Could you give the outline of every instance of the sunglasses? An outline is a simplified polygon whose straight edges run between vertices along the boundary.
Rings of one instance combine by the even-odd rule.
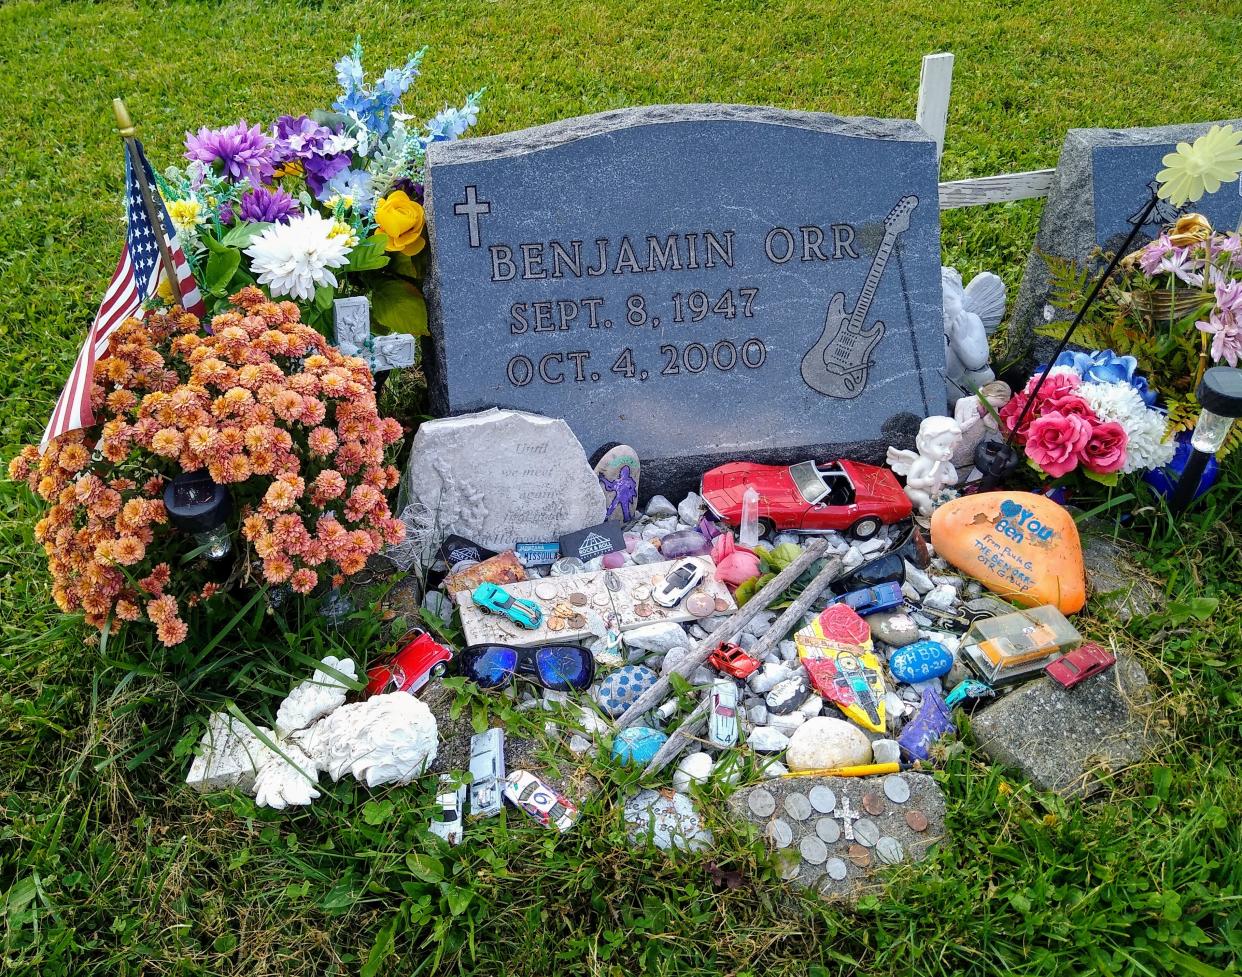
[[[591,686],[595,672],[595,660],[588,650],[570,645],[550,645],[527,648],[518,648],[496,644],[481,644],[467,647],[459,661],[459,672],[483,688],[494,689],[505,685],[515,677],[522,678],[553,691],[581,690]]]

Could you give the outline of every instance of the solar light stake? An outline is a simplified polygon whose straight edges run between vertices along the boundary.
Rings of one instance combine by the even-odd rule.
[[[1168,504],[1173,515],[1181,515],[1193,500],[1208,461],[1222,446],[1236,418],[1242,416],[1242,369],[1227,367],[1214,367],[1205,372],[1197,391],[1197,397],[1202,409],[1191,437],[1192,451]]]
[[[205,470],[180,474],[165,486],[164,503],[174,527],[191,534],[203,550],[202,555],[213,561],[224,560],[233,549],[227,522],[232,510],[231,497],[227,487],[214,482]]]

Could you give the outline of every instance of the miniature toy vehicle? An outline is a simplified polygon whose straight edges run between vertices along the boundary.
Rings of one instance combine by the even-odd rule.
[[[1078,632],[1055,606],[1043,605],[1037,607],[976,621],[967,632],[962,641],[966,661],[979,677],[992,686],[1006,685],[1036,677],[1044,668],[1048,661],[1078,646],[1082,639]]]
[[[472,735],[469,769],[472,779],[470,787],[470,803],[472,815],[486,817],[499,813],[502,806],[502,792],[506,769],[504,753],[504,730],[499,727],[492,727],[482,733]]]
[[[965,708],[969,709],[983,700],[997,698],[998,692],[986,683],[970,678],[961,680],[944,698],[945,705],[951,708],[961,705]]]
[[[1116,662],[1116,657],[1098,644],[1093,642],[1084,644],[1077,649],[1050,663],[1045,668],[1046,674],[1065,688],[1069,689],[1113,666]]]
[[[739,645],[731,643],[722,643],[717,649],[710,654],[707,660],[707,664],[718,671],[738,679],[746,679],[762,665],[761,661],[747,654]]]
[[[876,535],[883,525],[898,522],[911,516],[912,505],[890,470],[846,460],[824,463],[806,461],[789,467],[733,462],[708,471],[702,478],[700,493],[712,514],[732,526],[740,525],[744,493],[752,485],[759,493],[759,520],[768,530],[816,533],[830,530],[846,532],[863,541]]]
[[[452,787],[455,777],[442,773],[439,778],[442,789],[436,796],[437,811],[429,826],[429,831],[445,840],[451,845],[459,845],[464,838],[463,812],[467,790],[465,783]]]
[[[855,591],[842,595],[837,602],[846,604],[862,617],[900,606],[905,602],[900,583],[886,582],[875,586]]]
[[[704,573],[702,566],[694,560],[684,560],[677,564],[666,576],[663,582],[652,594],[652,600],[664,607],[675,607],[703,579]]]
[[[504,797],[546,827],[551,826],[563,833],[571,828],[577,819],[578,809],[573,803],[536,775],[523,770],[516,770],[508,776],[504,789]]]
[[[453,658],[452,653],[421,629],[416,629],[403,638],[403,646],[388,665],[380,665],[368,670],[367,695],[373,695],[387,692],[400,691],[415,694],[433,677],[443,675]]]
[[[711,689],[709,702],[710,706],[708,730],[708,738],[713,747],[728,748],[735,746],[738,739],[738,724],[736,711],[738,696],[738,691],[734,681],[728,678],[719,678],[714,681]]]
[[[486,582],[476,587],[471,595],[473,602],[484,611],[500,615],[524,628],[532,630],[540,626],[543,619],[542,609],[535,603],[527,599],[514,597],[498,584]]]

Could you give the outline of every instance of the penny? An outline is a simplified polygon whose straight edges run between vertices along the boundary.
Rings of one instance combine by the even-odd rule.
[[[564,630],[566,627],[566,623],[564,619],[559,617],[551,616],[546,619],[546,626],[550,631],[557,632]]]
[[[874,792],[868,792],[863,795],[862,804],[863,809],[869,814],[877,816],[883,813],[885,809],[883,798],[878,794]]]
[[[828,858],[825,864],[825,869],[829,878],[835,881],[842,881],[848,876],[848,867],[845,861],[838,857]]]
[[[924,832],[928,827],[928,819],[923,812],[916,810],[909,810],[905,812],[905,820],[908,826],[915,832]]]
[[[705,618],[712,615],[715,610],[715,602],[710,596],[701,592],[697,592],[686,598],[685,607],[688,612],[697,618]]]
[[[568,624],[571,629],[580,630],[586,627],[587,623],[586,617],[581,614],[573,614],[568,620]]]
[[[655,613],[655,609],[651,604],[645,603],[639,603],[634,605],[634,613],[638,616],[644,618],[650,617]]]
[[[910,794],[910,789],[905,779],[895,774],[884,778],[883,787],[885,794],[892,802],[900,804],[909,800]]]
[[[817,785],[810,790],[809,799],[813,808],[820,813],[827,814],[834,810],[836,803],[835,793],[828,787],[823,785]]]
[[[813,836],[809,836],[802,839],[798,848],[803,859],[814,865],[821,865],[827,859],[827,849],[823,842]]]
[[[579,592],[574,592],[569,595],[569,600],[571,604],[577,607],[585,606],[588,603],[589,599],[586,594]]]
[[[642,602],[647,600],[651,595],[651,591],[650,587],[640,585],[635,587],[631,591],[631,597],[636,602]]]
[[[841,826],[835,819],[826,817],[819,819],[816,823],[816,833],[819,838],[826,843],[831,844],[836,842],[840,839],[841,833]]]
[[[720,597],[716,597],[714,603],[714,609],[717,614],[725,612],[729,609],[729,602],[724,598]]]
[[[748,807],[755,816],[763,818],[771,816],[776,811],[776,803],[772,794],[764,788],[758,788],[748,796]]]
[[[870,852],[865,848],[857,844],[849,846],[848,855],[849,861],[861,868],[865,868],[869,866],[872,860]]]
[[[880,837],[880,830],[873,820],[866,818],[859,818],[854,825],[853,829],[856,840],[861,844],[867,847],[872,847]]]
[[[554,613],[562,617],[569,617],[576,613],[572,605],[564,601],[559,601],[554,608]]]
[[[875,846],[876,854],[880,861],[886,864],[894,864],[901,861],[904,857],[904,850],[898,840],[890,836],[884,836],[879,838]]]
[[[543,600],[552,600],[557,596],[558,590],[554,584],[546,582],[541,582],[535,586],[534,590],[537,597]]]
[[[767,839],[775,848],[782,849],[789,847],[793,840],[793,832],[791,826],[782,819],[777,818],[769,823],[765,832]]]
[[[811,815],[811,805],[806,796],[800,793],[791,793],[785,798],[784,807],[789,816],[798,821],[805,821]]]

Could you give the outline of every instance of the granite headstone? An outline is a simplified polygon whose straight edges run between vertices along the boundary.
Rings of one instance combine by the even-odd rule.
[[[628,108],[492,137],[429,146],[428,225],[435,260],[428,284],[432,351],[428,366],[433,405],[442,414],[496,405],[565,418],[588,450],[623,440],[644,460],[643,494],[682,491],[707,467],[736,457],[778,463],[843,455],[879,459],[888,443],[909,443],[920,418],[942,409],[944,372],[935,145],[915,123],[724,105]]]
[[[1133,129],[1072,129],[1067,132],[1052,186],[1043,211],[1035,247],[1029,257],[1013,315],[1010,336],[1011,351],[1018,353],[1030,348],[1034,329],[1045,322],[1072,318],[1073,310],[1057,310],[1049,305],[1050,275],[1042,254],[1071,259],[1103,270],[1098,254],[1116,252],[1149,201],[1156,175],[1163,167],[1162,158],[1184,140],[1192,142],[1218,122]],[[1200,212],[1220,231],[1235,229],[1242,217],[1242,185],[1232,183],[1180,209],[1162,201],[1141,229],[1131,250],[1157,237],[1163,224],[1170,223],[1183,212]],[[1229,124],[1242,128],[1242,119]]]

